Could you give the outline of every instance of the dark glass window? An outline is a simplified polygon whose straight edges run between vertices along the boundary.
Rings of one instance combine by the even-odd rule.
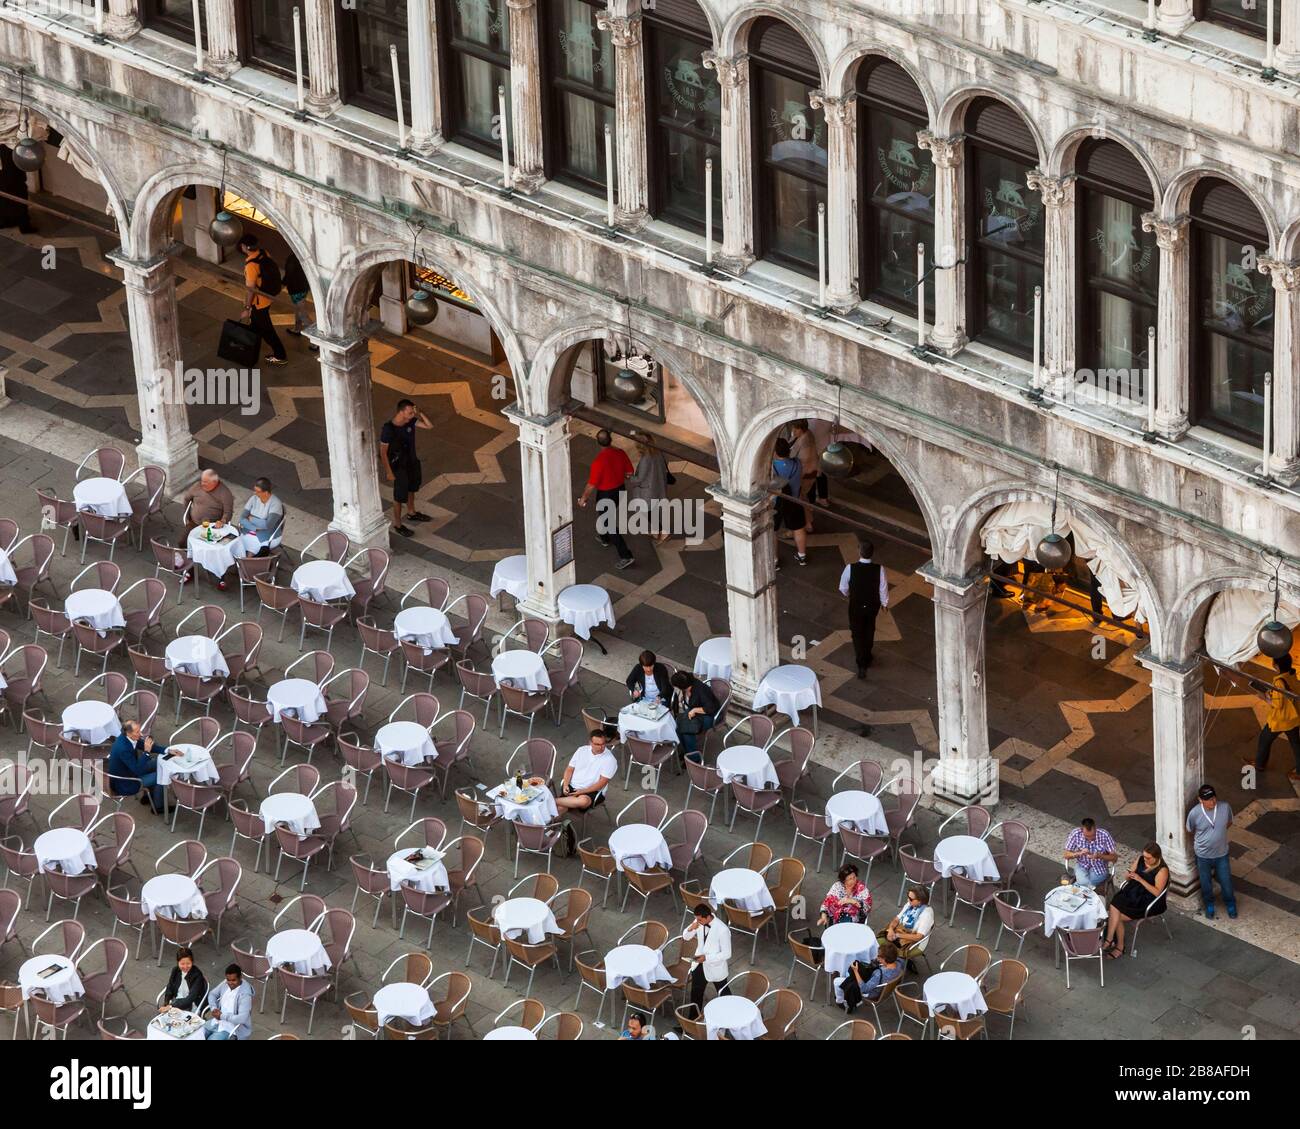
[[[1267,34],[1267,0],[1200,0],[1197,11],[1198,18],[1224,24],[1262,38]],[[1272,0],[1274,16],[1274,43],[1278,42],[1280,38],[1282,0]]]
[[[193,8],[191,0],[144,0],[142,8],[143,21],[145,25],[193,42]],[[205,51],[207,47],[205,0],[200,0],[200,12],[205,24],[203,39]]]
[[[1019,116],[1001,103],[981,98],[968,109],[966,124],[970,157],[968,175],[970,230],[967,271],[971,336],[1027,358],[1032,355],[1034,290],[1043,284],[1044,240],[1044,212],[1040,196],[1028,187],[1028,173],[1037,166],[1038,158],[1032,136]]]
[[[405,120],[410,126],[410,75],[406,0],[352,0],[347,6],[340,0],[336,15],[340,44],[340,55],[344,101],[358,105],[396,120],[396,105],[390,47],[397,46]]]
[[[934,262],[934,204],[935,176],[930,153],[917,145],[917,133],[927,126],[926,106],[919,90],[904,69],[887,60],[871,60],[863,64],[857,84],[860,161],[861,294],[895,309],[916,311],[916,256],[918,243],[926,244],[928,264]],[[928,285],[927,308],[933,313],[933,284]]]
[[[547,89],[550,128],[546,139],[551,175],[605,193],[607,181],[605,142],[605,126],[613,134],[615,127],[615,56],[610,34],[597,26],[597,13],[605,8],[596,6],[593,0],[547,0],[545,32],[550,79]]]
[[[1195,421],[1254,442],[1262,442],[1264,406],[1264,374],[1273,369],[1274,294],[1270,277],[1256,269],[1259,257],[1266,254],[1269,245],[1266,230],[1257,210],[1241,191],[1225,182],[1209,179],[1197,186],[1190,211],[1193,296],[1193,387],[1192,408]]]
[[[444,0],[440,9],[439,31],[443,48],[440,56],[447,133],[451,137],[495,155],[500,153],[501,122],[498,110],[498,88],[504,86],[507,93],[507,120],[509,116],[510,80],[510,32],[506,0]],[[511,141],[513,154],[513,133],[508,119],[504,126]]]
[[[293,5],[279,0],[247,0],[243,17],[247,26],[241,29],[241,40],[247,43],[248,60],[255,65],[282,72],[292,78],[295,74],[293,15]],[[305,77],[309,66],[305,36],[302,45],[302,59]]]

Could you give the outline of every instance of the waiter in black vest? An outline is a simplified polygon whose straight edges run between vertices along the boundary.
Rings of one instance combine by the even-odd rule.
[[[839,586],[840,594],[848,599],[849,605],[848,615],[859,679],[865,678],[867,668],[872,664],[876,619],[879,611],[888,606],[888,584],[884,569],[878,564],[872,562],[874,547],[871,541],[859,536],[859,561],[846,565],[842,573]]]

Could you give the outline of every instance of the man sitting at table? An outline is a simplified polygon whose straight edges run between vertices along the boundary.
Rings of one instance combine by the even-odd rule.
[[[564,773],[561,785],[561,793],[555,800],[560,811],[579,811],[588,809],[603,801],[605,789],[618,771],[618,760],[607,748],[607,738],[603,731],[597,729],[589,735],[589,744],[576,750]]]
[[[698,737],[713,726],[720,708],[719,703],[708,685],[688,672],[680,671],[672,676],[671,683],[673,687],[679,746],[686,759],[701,763],[703,758],[698,751]]]
[[[260,546],[257,556],[267,556],[281,534],[285,516],[283,504],[278,497],[274,495],[272,482],[267,477],[260,477],[253,483],[253,493],[245,503],[239,515],[239,527],[242,532],[253,534],[257,539]]]
[[[639,657],[638,664],[627,677],[626,684],[633,701],[643,701],[653,704],[662,701],[666,704],[672,694],[667,665],[657,661],[655,654],[649,650],[644,650]]]
[[[221,480],[217,472],[207,468],[201,474],[199,479],[182,496],[182,504],[188,507],[185,526],[185,545],[192,530],[206,521],[218,530],[233,519],[234,499],[231,491]],[[182,585],[188,583],[194,578],[192,569],[181,578]],[[221,590],[225,590],[225,583],[223,579],[218,585]]]
[[[209,1016],[206,1023],[205,1040],[248,1040],[251,1036],[251,1013],[254,993],[252,987],[243,978],[241,966],[233,963],[226,968],[224,983],[213,988],[208,996]]]
[[[127,796],[141,793],[141,803],[150,802],[155,815],[163,809],[163,787],[157,783],[156,761],[152,753],[154,745],[152,737],[143,737],[138,721],[128,719],[111,747],[107,764],[111,791],[116,795]]]
[[[898,946],[900,956],[908,961],[908,971],[915,971],[911,958],[925,951],[935,919],[934,911],[929,905],[929,891],[923,886],[913,886],[907,890],[907,904],[877,936],[880,943],[890,942]]]
[[[1092,818],[1084,818],[1067,839],[1063,851],[1063,856],[1068,866],[1072,866],[1077,885],[1093,888],[1102,885],[1110,876],[1109,864],[1115,862],[1118,857],[1114,841],[1107,831],[1098,827]]]

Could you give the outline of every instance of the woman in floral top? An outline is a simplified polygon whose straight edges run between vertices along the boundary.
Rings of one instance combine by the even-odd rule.
[[[872,903],[869,891],[859,879],[857,867],[850,863],[841,867],[837,875],[837,881],[832,886],[822,904],[818,924],[824,926],[846,922],[865,923]]]

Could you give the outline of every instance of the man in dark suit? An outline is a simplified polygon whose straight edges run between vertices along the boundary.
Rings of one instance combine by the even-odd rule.
[[[626,680],[626,685],[634,701],[644,700],[661,702],[667,705],[671,696],[671,689],[667,666],[657,660],[653,651],[644,650],[639,657],[638,665],[631,671]]]
[[[112,793],[125,796],[140,793],[142,787],[148,790],[142,794],[142,802],[150,798],[155,813],[162,812],[164,799],[162,786],[157,783],[156,761],[152,753],[154,743],[152,737],[143,737],[138,721],[131,720],[125,722],[110,751],[107,767]]]
[[[876,619],[879,611],[888,606],[888,584],[884,569],[872,560],[874,545],[869,539],[859,537],[859,561],[846,565],[842,573],[839,586],[840,594],[848,599],[848,620],[854,648],[858,678],[865,678],[867,669],[872,664]]]
[[[698,763],[702,762],[702,757],[698,750],[698,737],[714,725],[720,706],[710,687],[690,673],[680,670],[672,676],[673,699],[680,747],[686,758]]]

